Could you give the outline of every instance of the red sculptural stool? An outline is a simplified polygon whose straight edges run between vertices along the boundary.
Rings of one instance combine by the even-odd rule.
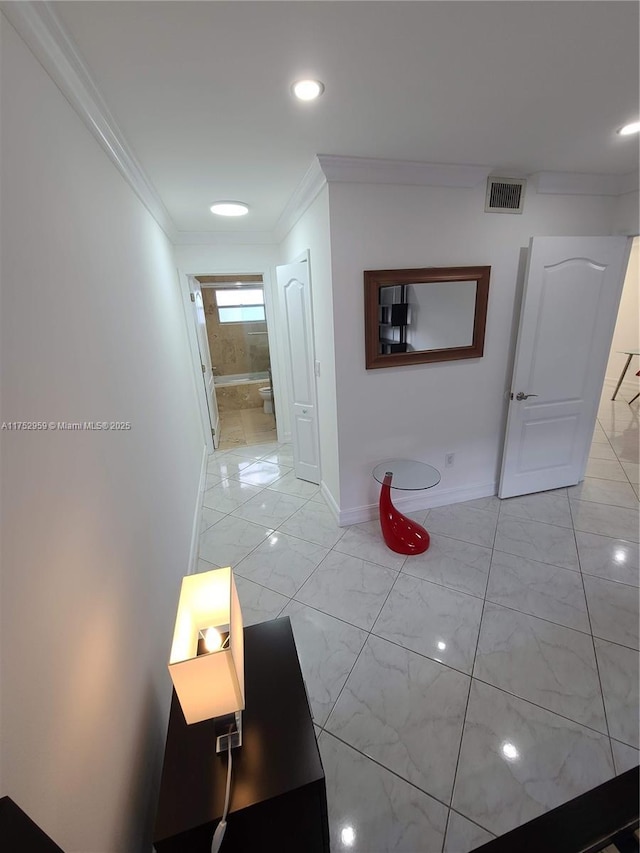
[[[420,525],[399,512],[392,503],[390,490],[393,476],[392,472],[387,472],[382,483],[379,502],[380,521],[382,532],[385,542],[390,549],[398,553],[409,555],[421,554],[429,548],[430,540],[428,532]]]

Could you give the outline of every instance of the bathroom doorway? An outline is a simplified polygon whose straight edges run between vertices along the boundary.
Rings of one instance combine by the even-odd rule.
[[[262,275],[227,275],[197,275],[202,291],[207,333],[220,420],[220,450],[265,443],[278,440],[274,404],[269,341]]]

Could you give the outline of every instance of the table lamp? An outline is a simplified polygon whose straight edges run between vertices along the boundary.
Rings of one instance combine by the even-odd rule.
[[[242,743],[242,711],[245,707],[243,621],[236,586],[231,568],[227,567],[183,577],[170,656],[169,670],[187,725],[214,718],[216,722],[216,752],[223,752]]]

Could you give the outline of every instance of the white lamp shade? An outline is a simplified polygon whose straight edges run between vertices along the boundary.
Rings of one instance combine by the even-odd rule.
[[[231,568],[227,567],[183,577],[169,664],[169,671],[186,720],[188,724],[233,713],[244,708],[244,693],[243,623],[236,586]],[[220,650],[198,655],[198,639],[200,632],[212,627],[230,636],[228,641]]]

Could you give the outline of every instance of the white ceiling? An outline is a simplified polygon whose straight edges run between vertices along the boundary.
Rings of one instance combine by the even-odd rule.
[[[614,129],[638,117],[638,4],[634,2],[316,2],[188,2],[60,2],[53,5],[76,44],[119,125],[180,231],[270,230],[317,153],[493,166],[505,173],[530,173],[543,170],[621,174],[638,168],[638,137],[619,138]],[[305,104],[292,100],[290,82],[307,75],[321,79],[327,87],[320,101]],[[219,198],[243,199],[252,207],[249,217],[224,221],[208,212],[212,202]]]

